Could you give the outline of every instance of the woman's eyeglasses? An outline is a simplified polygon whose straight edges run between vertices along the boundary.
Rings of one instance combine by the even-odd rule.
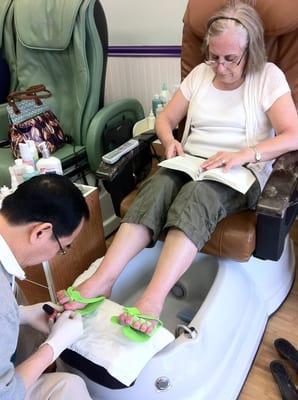
[[[65,255],[67,254],[67,250],[66,249],[70,248],[70,245],[69,245],[65,247],[63,247],[57,235],[54,230],[55,229],[52,229],[53,235],[55,239],[58,244],[59,248],[59,251],[61,255]]]
[[[247,51],[247,49],[245,49],[243,53],[239,59],[238,58],[230,59],[230,56],[226,56],[224,57],[224,61],[220,61],[217,59],[206,59],[204,60],[205,64],[212,67],[216,67],[220,64],[222,64],[224,67],[232,69],[237,67],[238,66],[239,66],[245,55]],[[229,59],[226,59],[226,57],[229,57]]]

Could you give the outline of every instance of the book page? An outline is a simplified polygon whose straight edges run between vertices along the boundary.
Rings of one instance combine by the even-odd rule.
[[[223,183],[244,194],[245,194],[254,182],[256,178],[251,171],[244,167],[240,166],[235,166],[237,167],[233,167],[228,171],[224,173],[223,168],[217,168],[202,172],[200,178],[200,179],[212,180],[217,181]]]
[[[205,160],[201,158],[189,155],[184,155],[186,156],[177,156],[163,161],[158,164],[159,166],[164,167],[175,170],[181,171],[186,173],[194,180],[199,180],[199,176],[202,169],[200,166]]]
[[[222,167],[206,171],[202,170],[201,165],[206,159],[186,154],[185,156],[178,156],[163,161],[158,164],[159,166],[187,173],[193,180],[211,180],[220,182],[227,185],[244,194],[245,194],[256,179],[252,172],[246,168],[241,166],[234,167],[225,173]]]

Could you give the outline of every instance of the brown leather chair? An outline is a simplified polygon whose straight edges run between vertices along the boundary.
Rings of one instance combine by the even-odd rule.
[[[245,211],[230,216],[221,221],[202,251],[209,254],[229,258],[240,261],[247,261],[253,253],[257,258],[278,260],[283,250],[284,240],[297,213],[296,200],[296,179],[298,171],[298,152],[292,152],[280,157],[274,165],[274,170],[262,193],[256,211]],[[265,38],[268,60],[278,65],[285,73],[291,88],[296,107],[298,103],[298,2],[291,0],[257,0],[256,8],[263,21],[265,30]],[[184,17],[184,25],[182,43],[181,66],[181,76],[182,80],[195,66],[203,61],[203,55],[200,49],[208,20],[216,10],[225,4],[226,0],[189,0]],[[136,189],[122,200],[120,209],[122,217],[136,195]]]

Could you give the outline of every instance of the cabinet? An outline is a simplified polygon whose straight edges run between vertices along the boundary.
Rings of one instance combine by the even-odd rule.
[[[90,219],[84,225],[80,233],[75,239],[66,255],[57,254],[54,258],[39,265],[32,266],[25,268],[26,280],[22,281],[18,281],[18,286],[20,287],[25,298],[29,304],[50,300],[55,301],[55,295],[58,290],[66,288],[71,285],[78,275],[80,275],[94,261],[105,254],[106,250],[102,218],[100,207],[98,189],[94,187],[78,185],[83,192],[90,211]]]

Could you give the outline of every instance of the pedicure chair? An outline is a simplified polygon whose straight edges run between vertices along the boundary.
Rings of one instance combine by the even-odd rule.
[[[291,289],[295,272],[295,260],[293,247],[288,232],[297,215],[297,193],[298,153],[294,152],[280,157],[275,163],[273,172],[262,193],[256,211],[246,211],[228,217],[221,221],[210,240],[197,256],[187,273],[176,283],[168,297],[161,317],[166,327],[175,334],[176,339],[151,359],[131,386],[126,387],[111,380],[97,366],[84,366],[83,360],[71,358],[66,351],[62,357],[63,368],[80,374],[85,379],[92,398],[108,400],[136,400],[141,398],[171,400],[231,400],[237,398],[248,374],[265,330],[269,318],[281,305]],[[298,99],[297,77],[298,73],[298,5],[290,0],[259,0],[255,6],[264,21],[268,59],[280,66],[286,74],[296,103]],[[182,79],[196,65],[202,61],[203,56],[199,51],[208,18],[225,2],[218,0],[189,0],[184,17],[181,63]],[[132,305],[149,280],[162,246],[162,240],[154,248],[146,249],[131,261],[113,288],[111,299],[121,304]],[[135,193],[131,193],[120,205],[123,214]]]

